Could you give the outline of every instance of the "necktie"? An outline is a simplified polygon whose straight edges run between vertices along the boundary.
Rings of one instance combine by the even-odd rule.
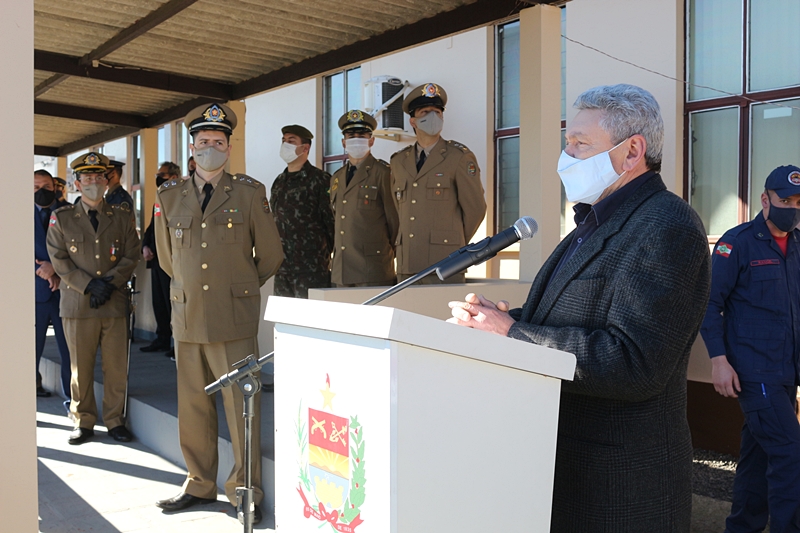
[[[91,223],[96,233],[98,226],[97,211],[95,210],[89,210],[88,213],[90,220]]]
[[[346,179],[346,185],[350,185],[349,184],[355,173],[357,169],[357,167],[352,165],[349,165],[349,166]]]
[[[204,212],[208,204],[213,193],[213,187],[210,183],[206,183],[203,187],[203,192],[206,194],[201,205],[201,210]]]
[[[49,208],[45,208],[41,209],[41,222],[46,232],[47,228],[48,229],[50,214],[51,216],[51,209]]]
[[[417,172],[419,172],[423,166],[425,162],[427,157],[426,153],[423,149],[420,154],[419,159],[416,165]]]

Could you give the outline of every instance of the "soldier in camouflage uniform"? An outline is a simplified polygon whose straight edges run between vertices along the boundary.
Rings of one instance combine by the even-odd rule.
[[[333,243],[334,222],[331,208],[329,187],[331,175],[307,162],[313,136],[304,126],[290,125],[282,128],[281,158],[287,163],[287,168],[275,180],[271,189],[270,204],[281,239],[285,258],[274,279],[274,295],[281,296],[307,298],[309,288],[330,288],[330,268]]]

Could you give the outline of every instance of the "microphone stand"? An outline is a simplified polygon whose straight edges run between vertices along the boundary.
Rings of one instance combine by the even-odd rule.
[[[254,500],[254,490],[252,482],[252,439],[252,421],[255,414],[254,395],[261,390],[260,371],[263,365],[274,359],[274,351],[257,359],[254,354],[248,355],[245,359],[234,364],[234,370],[222,376],[216,381],[205,387],[206,395],[211,395],[226,387],[237,384],[244,397],[244,410],[245,428],[244,451],[245,472],[244,487],[236,487],[237,501],[237,513],[239,521],[243,524],[245,533],[252,533],[255,507]],[[432,273],[452,259],[467,251],[474,245],[470,244],[454,252],[442,260],[360,304],[363,305],[374,305],[388,298]]]

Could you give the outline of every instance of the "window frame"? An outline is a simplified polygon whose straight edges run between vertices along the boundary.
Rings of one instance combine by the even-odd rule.
[[[347,68],[330,73],[322,77],[322,126],[323,132],[320,145],[321,155],[321,168],[325,171],[328,164],[339,161],[344,165],[348,158],[343,147],[339,147],[341,153],[326,155],[330,147],[327,146],[327,133],[325,129],[328,123],[328,95],[326,89],[326,79],[330,78],[339,74],[343,75],[343,89],[342,93],[345,112],[348,111],[348,74],[355,70],[360,70],[362,66],[358,65],[353,67]]]

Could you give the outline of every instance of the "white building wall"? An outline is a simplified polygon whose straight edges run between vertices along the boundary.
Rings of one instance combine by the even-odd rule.
[[[567,4],[566,33],[568,37],[623,60],[677,79],[684,79],[684,2],[680,0],[573,0]],[[572,104],[580,93],[593,86],[628,83],[640,86],[651,92],[660,104],[665,126],[664,154],[661,173],[667,187],[678,195],[682,195],[683,151],[683,84],[619,61],[580,45],[567,41],[566,49],[567,73],[566,77],[567,123],[575,114]]]

